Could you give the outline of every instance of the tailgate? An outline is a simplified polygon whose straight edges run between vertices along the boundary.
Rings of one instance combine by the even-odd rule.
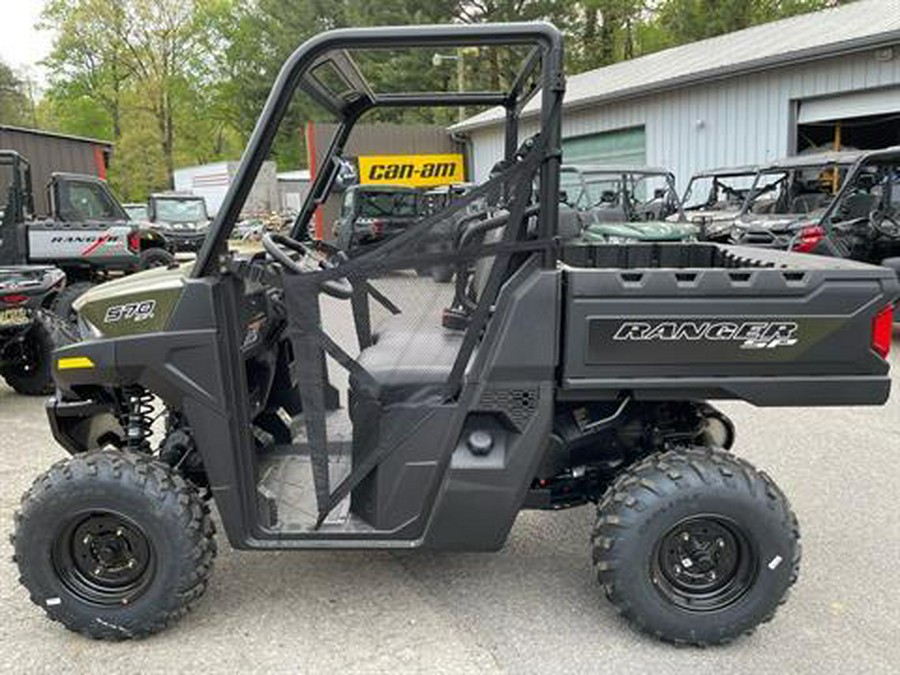
[[[790,266],[732,268],[604,269],[566,268],[562,382],[563,393],[573,398],[630,393],[636,398],[739,398],[760,405],[832,405],[884,403],[890,393],[889,365],[872,344],[876,317],[894,302],[900,292],[896,276],[890,270],[846,261],[783,253]]]

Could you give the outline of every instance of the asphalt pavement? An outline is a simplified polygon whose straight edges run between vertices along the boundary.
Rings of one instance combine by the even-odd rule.
[[[800,518],[804,556],[799,582],[773,622],[729,646],[709,649],[674,648],[638,634],[614,613],[591,576],[588,544],[594,508],[586,507],[558,513],[522,512],[504,550],[494,554],[441,554],[421,552],[234,552],[220,535],[220,553],[209,590],[194,612],[159,635],[138,642],[97,643],[71,633],[46,619],[18,584],[7,536],[19,497],[34,477],[64,454],[51,437],[40,399],[21,397],[0,385],[0,673],[297,673],[408,672],[431,673],[753,673],[900,673],[900,524],[896,473],[900,460],[900,334],[896,329],[893,359],[895,391],[890,402],[882,408],[757,409],[745,404],[723,404],[739,430],[736,451],[767,471],[784,488]]]

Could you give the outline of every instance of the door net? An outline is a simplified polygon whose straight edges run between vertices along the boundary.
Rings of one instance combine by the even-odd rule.
[[[353,490],[437,409],[455,400],[490,317],[497,294],[512,271],[528,256],[548,245],[536,233],[538,207],[533,202],[533,182],[543,154],[537,141],[507,165],[498,165],[489,181],[450,202],[445,209],[425,217],[401,233],[392,235],[364,254],[330,269],[317,269],[304,274],[283,275],[292,355],[292,374],[302,402],[302,413],[295,419],[293,451],[300,472],[284,479],[299,489],[290,507],[298,516],[294,527],[338,526],[366,519],[371,510],[361,498],[352,499]],[[329,293],[329,282],[343,286],[345,294],[338,299]],[[368,516],[368,526],[384,527]]]

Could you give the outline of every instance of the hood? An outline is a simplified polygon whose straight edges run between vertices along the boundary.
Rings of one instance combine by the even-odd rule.
[[[190,261],[175,267],[159,267],[133,274],[95,286],[77,298],[73,304],[75,310],[80,311],[85,305],[99,301],[128,296],[134,294],[151,294],[158,291],[180,290],[194,263]]]
[[[583,235],[585,239],[590,240],[617,238],[639,241],[680,241],[695,237],[698,231],[697,227],[689,223],[679,222],[648,221],[644,222],[624,223],[601,223],[592,225],[586,228]]]
[[[694,210],[685,212],[687,221],[693,224],[699,228],[705,224],[707,233],[718,233],[730,230],[738,216],[739,211],[703,210]]]
[[[194,263],[188,262],[179,266],[168,268],[161,267],[134,274],[96,286],[82,295],[72,305],[78,314],[82,338],[102,338],[126,336],[164,330],[173,311],[181,296],[186,277]]]

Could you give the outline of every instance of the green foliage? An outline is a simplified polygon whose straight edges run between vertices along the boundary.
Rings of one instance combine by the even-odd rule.
[[[29,126],[32,121],[31,102],[27,86],[12,70],[7,64],[0,62],[0,124],[19,126]]]
[[[663,0],[654,19],[663,36],[656,48],[674,46],[738,30],[770,21],[841,4],[841,0]]]
[[[52,85],[35,112],[43,124],[66,132],[109,139],[117,142],[110,178],[117,191],[128,200],[143,199],[149,192],[168,186],[173,167],[238,157],[285,59],[305,40],[327,29],[350,26],[499,21],[548,20],[566,30],[568,71],[577,72],[764,22],[844,2],[841,0],[400,0],[63,0],[47,0],[43,22],[57,34],[48,63]],[[358,63],[374,89],[451,90],[461,86],[471,90],[504,87],[525,54],[518,50],[476,49],[460,53],[442,50],[437,64],[432,53],[365,53]],[[308,120],[327,120],[326,113],[301,96],[292,104],[272,151],[282,171],[306,165],[304,126]],[[28,117],[28,99],[14,75],[0,63],[0,120],[16,122]],[[369,120],[447,124],[475,111],[399,109],[374,113]]]

